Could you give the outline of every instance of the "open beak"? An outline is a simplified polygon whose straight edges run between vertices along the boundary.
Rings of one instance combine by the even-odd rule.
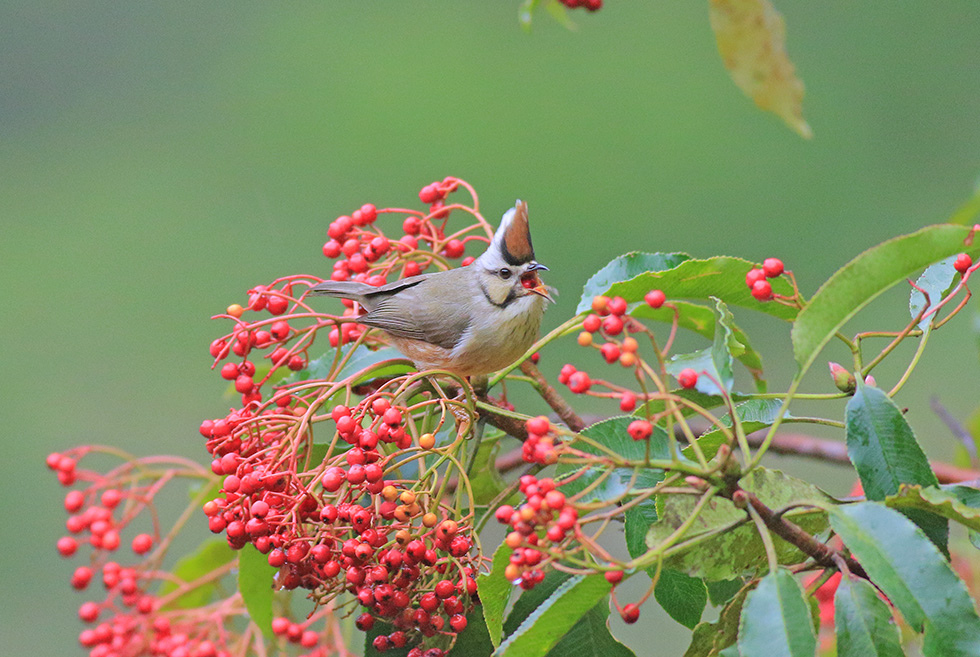
[[[536,273],[537,270],[548,270],[548,268],[537,263],[531,263],[527,271],[522,277],[522,285],[530,292],[539,295],[551,303],[555,302],[548,289],[541,280]]]

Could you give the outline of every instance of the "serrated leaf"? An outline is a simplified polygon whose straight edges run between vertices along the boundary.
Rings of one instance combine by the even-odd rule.
[[[819,352],[848,320],[887,289],[933,263],[961,252],[966,252],[976,256],[980,251],[980,239],[968,248],[963,243],[971,230],[965,227],[944,224],[926,227],[914,233],[894,238],[865,251],[836,272],[816,293],[799,315],[791,332],[794,354],[801,371],[808,369]]]
[[[901,484],[938,485],[938,481],[902,412],[883,391],[859,381],[855,393],[846,406],[846,438],[849,457],[859,475],[866,497],[870,500],[882,500],[899,492]],[[923,529],[938,546],[945,551],[948,538],[948,527],[945,521],[932,514],[909,508],[906,514]]]
[[[868,573],[872,581],[901,612],[906,621],[917,631],[925,631],[923,654],[927,657],[966,657],[980,654],[980,620],[969,592],[939,551],[913,523],[900,513],[873,501],[829,508],[831,526]]]
[[[957,274],[954,266],[955,256],[951,256],[926,268],[917,280],[915,285],[928,295],[929,308],[934,307],[942,298],[944,294],[951,286]],[[909,308],[910,314],[913,319],[926,307],[926,297],[919,289],[913,288],[910,294]],[[923,317],[917,326],[922,330],[926,330],[935,318],[935,313]]]
[[[610,285],[603,293],[609,296],[621,296],[629,303],[642,301],[646,293],[653,289],[662,289],[670,302],[676,299],[692,299],[707,302],[714,296],[729,305],[749,308],[785,320],[793,320],[798,312],[796,308],[777,303],[762,303],[753,298],[745,282],[745,274],[757,265],[743,259],[726,256],[718,256],[706,259],[687,259],[672,268],[661,271],[649,271]],[[794,293],[791,285],[782,278],[770,279],[774,293],[790,296]]]
[[[681,540],[670,549],[662,565],[708,580],[731,579],[766,568],[765,548],[753,524],[734,525],[746,519],[745,510],[736,509],[728,499],[714,498],[699,514]],[[739,482],[743,488],[754,493],[770,508],[779,510],[788,505],[802,501],[827,501],[828,497],[813,485],[775,470],[756,468]],[[664,495],[661,519],[652,526],[647,536],[647,545],[654,549],[689,518],[699,498],[693,495]],[[827,522],[825,512],[807,508],[787,511],[783,516],[812,535],[826,530]],[[777,556],[781,564],[802,563],[807,557],[794,546],[773,535]]]
[[[273,588],[274,576],[278,570],[269,565],[267,557],[261,553],[251,544],[247,544],[239,552],[239,563],[238,584],[239,590],[251,621],[256,625],[268,640],[274,639],[271,625],[273,616],[272,612]]]
[[[576,623],[592,608],[608,595],[611,587],[603,575],[596,574],[587,576],[573,576],[562,582],[554,592],[532,612],[523,621],[500,645],[493,653],[493,657],[541,657],[547,654]]]
[[[614,284],[631,280],[642,274],[653,271],[657,272],[672,269],[690,258],[689,254],[679,253],[654,253],[632,252],[616,257],[586,281],[581,298],[576,310],[576,314],[589,310],[595,296],[606,295]],[[627,299],[627,301],[637,301],[642,299],[642,295],[634,299]],[[652,288],[648,288],[644,294]]]
[[[629,460],[644,460],[646,453],[646,441],[634,441],[627,432],[627,426],[637,418],[627,416],[612,418],[598,422],[585,429],[581,433]],[[663,471],[657,468],[617,468],[598,486],[581,499],[585,501],[618,499],[632,489],[653,487],[663,479]],[[573,495],[583,490],[602,475],[604,469],[588,466],[562,463],[557,467],[556,478],[565,479],[581,470],[585,471],[573,480],[563,484],[562,489],[566,495]],[[651,459],[670,460],[669,443],[665,430],[656,425],[649,441]],[[605,453],[584,441],[574,441],[574,447],[586,453],[600,455]],[[649,500],[640,504],[653,503]]]
[[[834,604],[837,657],[903,657],[899,633],[887,604],[880,598],[876,589],[866,581],[856,578],[842,577],[835,593]]]
[[[816,638],[810,616],[810,611],[801,587],[790,573],[781,568],[762,577],[757,586],[748,596],[742,612],[737,645],[741,657],[814,657],[816,650]]]
[[[672,569],[663,568],[654,590],[655,599],[668,614],[677,622],[692,630],[699,624],[707,602],[707,590],[702,580]],[[648,572],[656,569],[650,568]]]
[[[509,562],[512,551],[504,542],[494,552],[491,570],[489,574],[480,574],[477,578],[477,587],[482,603],[482,610],[489,638],[494,647],[499,646],[502,636],[504,612],[508,603],[513,586],[504,575],[504,571]]]
[[[723,654],[726,649],[734,646],[737,636],[740,617],[747,594],[756,586],[754,582],[737,591],[721,611],[719,618],[715,623],[702,622],[695,627],[690,644],[683,657],[717,657]]]
[[[716,329],[715,314],[710,308],[694,303],[676,300],[672,302],[677,309],[676,318],[679,327],[696,333],[710,340],[714,339]],[[762,378],[763,368],[761,357],[751,346],[747,336],[733,321],[730,326],[735,338],[743,347],[742,352],[735,357],[745,366],[755,379],[760,392],[764,392],[765,383]],[[631,316],[640,319],[649,319],[672,325],[675,317],[674,310],[665,306],[655,310],[644,302],[633,305],[629,312]]]
[[[785,43],[785,22],[777,10],[766,0],[710,0],[710,21],[723,62],[734,82],[762,110],[772,112],[802,137],[809,139],[813,132],[802,115],[803,83],[796,77],[794,66],[786,54]]]
[[[235,553],[224,539],[209,539],[202,543],[194,552],[179,559],[174,567],[173,574],[184,582],[189,583],[212,572],[235,558]],[[220,585],[220,579],[196,587],[182,594],[169,604],[165,609],[179,608],[184,609],[204,606],[212,601]],[[166,580],[161,587],[157,597],[162,598],[177,590],[177,583]]]
[[[925,487],[918,485],[902,485],[898,493],[885,498],[885,502],[889,507],[903,511],[910,509],[917,509],[930,512],[961,524],[974,531],[980,531],[980,494],[979,490],[963,486]]]

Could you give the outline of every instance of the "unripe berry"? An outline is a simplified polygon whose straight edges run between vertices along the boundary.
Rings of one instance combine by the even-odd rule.
[[[579,334],[577,338],[577,342],[579,346],[586,347],[590,346],[593,342],[593,338],[591,333],[584,331]]]
[[[428,450],[433,448],[435,444],[435,438],[433,434],[429,433],[425,433],[420,436],[418,440],[420,448]]]

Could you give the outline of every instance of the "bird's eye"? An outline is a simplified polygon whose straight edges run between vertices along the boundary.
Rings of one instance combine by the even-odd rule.
[[[511,270],[505,268],[501,268],[498,273],[501,279],[505,280],[509,279],[512,274]]]

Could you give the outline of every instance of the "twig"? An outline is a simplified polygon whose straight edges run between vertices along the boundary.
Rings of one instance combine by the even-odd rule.
[[[534,380],[536,389],[549,406],[553,409],[569,429],[577,433],[582,431],[588,426],[584,421],[564,400],[545,378],[530,360],[526,360],[519,366],[523,373]]]

